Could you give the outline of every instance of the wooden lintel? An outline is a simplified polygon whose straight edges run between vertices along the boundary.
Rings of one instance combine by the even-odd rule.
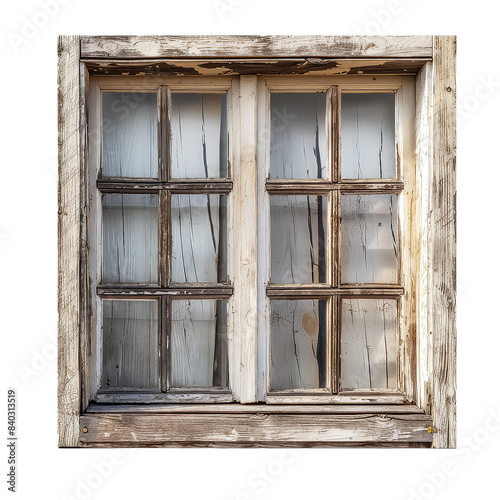
[[[348,58],[432,58],[432,36],[281,36],[234,36],[228,35],[206,36],[81,36],[81,58],[149,59],[166,58],[197,58],[220,57],[249,58],[269,57]]]

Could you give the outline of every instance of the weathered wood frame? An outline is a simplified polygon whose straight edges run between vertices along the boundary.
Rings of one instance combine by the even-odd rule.
[[[383,37],[93,37],[62,36],[58,43],[59,63],[59,334],[58,394],[59,447],[89,446],[300,446],[379,445],[456,447],[455,378],[456,360],[455,295],[456,224],[455,179],[456,40],[454,36]],[[186,406],[187,413],[179,414],[169,405],[153,412],[120,414],[93,412],[82,403],[87,397],[82,380],[86,373],[89,345],[87,333],[90,325],[88,264],[90,259],[86,237],[88,198],[86,165],[88,160],[87,88],[90,74],[135,74],[140,71],[145,75],[246,74],[250,107],[257,74],[292,73],[321,75],[380,74],[416,75],[416,164],[414,185],[405,190],[405,209],[414,226],[411,238],[416,253],[404,261],[412,268],[414,284],[408,315],[409,327],[405,334],[416,339],[414,352],[408,352],[407,378],[416,405],[400,405],[406,412],[398,416],[388,407],[381,404],[359,407],[355,416],[338,405],[318,405],[312,412],[320,415],[301,418],[304,408],[280,413],[280,405],[268,405],[254,409],[241,404],[238,416],[215,406],[211,412]],[[243,221],[249,220],[249,234],[257,234],[258,230],[250,203],[240,215]],[[246,122],[245,138],[240,138],[249,148],[256,139],[255,125]],[[249,252],[261,252],[253,248],[236,250],[239,260],[247,265]],[[258,319],[255,297],[248,295],[247,311]],[[252,152],[240,161],[249,169],[257,161]],[[257,349],[255,340],[251,336],[244,338],[250,353]],[[256,392],[256,384],[250,384],[245,390],[251,396]],[[234,189],[258,189],[257,182]],[[244,271],[257,280],[257,270],[250,268]]]
[[[171,315],[172,299],[228,299],[228,309],[230,309],[234,286],[230,282],[212,283],[173,283],[171,273],[171,231],[170,212],[172,194],[222,194],[232,198],[233,182],[231,177],[207,179],[175,179],[171,172],[169,129],[172,91],[183,92],[226,93],[228,97],[228,123],[233,121],[231,105],[234,97],[231,77],[221,77],[214,80],[200,79],[179,83],[179,79],[164,78],[151,80],[114,78],[105,76],[90,76],[88,91],[89,120],[94,136],[94,150],[89,154],[88,171],[88,191],[96,197],[89,205],[87,230],[89,234],[97,233],[95,249],[100,249],[100,229],[99,196],[106,194],[143,193],[156,194],[158,198],[158,279],[156,285],[125,284],[102,284],[98,278],[89,286],[91,304],[97,304],[91,309],[98,310],[102,299],[125,300],[156,299],[158,303],[159,327],[160,386],[158,390],[101,389],[94,384],[89,389],[87,380],[82,380],[82,386],[87,399],[82,400],[82,407],[86,407],[90,399],[103,403],[195,402],[200,403],[233,401],[232,391],[228,388],[190,388],[184,390],[170,387],[171,376],[166,360],[170,358],[170,331],[166,326]],[[101,113],[101,97],[104,92],[115,92],[123,90],[128,92],[156,94],[158,114],[158,175],[152,178],[119,178],[103,177],[99,150],[102,134]],[[98,356],[93,356],[90,371],[100,370]],[[99,352],[99,344],[91,339],[92,351]],[[100,320],[98,313],[93,313],[94,324],[98,325]],[[229,202],[227,216],[231,216],[232,208]],[[233,145],[229,142],[229,155]],[[98,265],[94,272],[99,276]],[[224,250],[229,254],[231,246]],[[228,259],[229,268],[232,262]]]
[[[414,105],[415,101],[414,77],[381,75],[367,79],[363,78],[331,75],[302,78],[298,76],[275,76],[265,77],[265,86],[268,92],[325,92],[327,111],[327,175],[325,179],[291,180],[269,179],[269,166],[265,162],[258,167],[265,172],[265,185],[261,191],[269,195],[325,195],[333,199],[329,202],[330,234],[326,284],[280,285],[270,283],[270,275],[265,275],[258,281],[267,283],[266,294],[268,299],[328,299],[330,312],[327,345],[327,373],[333,368],[331,375],[331,387],[314,391],[299,391],[267,392],[266,403],[320,403],[365,402],[406,403],[415,401],[410,370],[416,364],[415,353],[416,338],[414,334],[402,334],[411,330],[411,302],[416,290],[412,278],[413,266],[402,262],[401,255],[411,255],[415,250],[415,243],[411,240],[413,219],[408,210],[408,192],[414,193],[415,187]],[[398,387],[393,389],[377,389],[339,390],[340,368],[340,309],[342,299],[361,297],[367,298],[392,298],[398,301],[400,342],[398,369]],[[394,194],[398,195],[399,252],[398,282],[394,284],[342,283],[340,273],[340,225],[341,211],[340,197],[347,194]],[[396,176],[392,179],[342,179],[340,155],[341,95],[364,92],[394,94],[396,107]],[[261,195],[261,210],[259,216],[264,222],[269,215],[268,200]],[[269,325],[258,334],[266,337],[270,337],[270,329]],[[269,94],[264,94],[265,107],[269,108]],[[269,239],[261,238],[267,244],[261,246],[269,248]],[[270,307],[268,302],[260,308],[266,310]],[[269,153],[261,155],[267,160]]]

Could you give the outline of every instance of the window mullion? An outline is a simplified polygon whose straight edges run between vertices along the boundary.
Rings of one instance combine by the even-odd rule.
[[[170,178],[170,140],[171,136],[170,131],[171,91],[168,86],[163,85],[159,87],[158,112],[158,117],[159,121],[158,126],[159,138],[158,142],[159,152],[159,180],[166,183]]]
[[[243,403],[257,402],[257,261],[256,256],[258,252],[257,237],[257,83],[257,76],[240,76],[240,120],[239,124],[240,140],[240,161],[235,163],[234,180],[235,216],[234,220],[235,236],[234,282],[235,300],[234,335],[236,341],[234,366],[239,375],[234,375],[240,386],[235,388],[236,396]]]

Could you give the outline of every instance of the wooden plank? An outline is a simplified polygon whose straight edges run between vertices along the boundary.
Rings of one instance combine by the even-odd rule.
[[[202,58],[227,57],[230,53],[232,57],[318,57],[341,58],[422,58],[432,57],[432,36],[426,36],[265,36],[232,36],[228,35],[206,36],[82,36],[81,41],[82,58],[123,58],[127,59],[148,58]]]
[[[229,286],[204,288],[187,287],[181,288],[139,287],[131,287],[99,286],[97,289],[99,296],[110,298],[115,297],[121,298],[129,296],[145,297],[152,296],[171,296],[173,297],[188,296],[192,298],[221,298],[230,297],[233,293],[233,288]]]
[[[378,393],[355,394],[351,393],[342,393],[331,395],[327,394],[319,395],[277,394],[269,393],[266,397],[266,403],[271,404],[335,404],[408,404],[406,396],[402,394]]]
[[[80,296],[81,304],[80,327],[80,340],[81,350],[80,354],[81,378],[81,408],[85,408],[92,399],[92,389],[90,381],[95,370],[92,364],[92,351],[91,308],[92,301],[91,292],[91,285],[89,273],[91,264],[89,240],[90,215],[89,176],[89,139],[88,135],[89,125],[88,121],[89,111],[89,74],[84,64],[80,62],[80,127],[81,173],[80,194],[82,202],[80,236]]]
[[[377,297],[383,296],[386,297],[396,297],[404,293],[404,288],[400,286],[387,287],[387,288],[377,285],[369,286],[365,284],[358,287],[353,286],[337,288],[314,286],[292,286],[271,284],[266,287],[266,293],[268,297],[277,298],[284,298],[312,297],[323,298],[331,296],[340,296],[347,297],[354,296]]]
[[[158,300],[159,308],[159,330],[158,335],[159,339],[160,379],[160,389],[163,393],[169,389],[170,377],[170,363],[168,362],[170,355],[169,329],[171,318],[170,300],[169,300],[168,296],[163,296]]]
[[[164,393],[146,392],[142,393],[130,391],[124,391],[120,392],[101,392],[96,395],[96,403],[113,404],[133,403],[145,405],[153,403],[230,403],[234,400],[231,392],[211,392],[207,391],[203,392],[194,392],[190,391],[180,392],[168,392]]]
[[[159,192],[158,221],[158,284],[162,287],[167,287],[171,277],[171,235],[170,212],[171,206],[170,193],[166,191]]]
[[[171,91],[180,92],[188,92],[219,93],[227,91],[231,88],[233,77],[220,75],[200,77],[201,76],[156,76],[152,78],[148,76],[143,77],[123,75],[102,75],[96,76],[99,88],[103,91],[130,91],[135,92],[158,91],[162,85],[168,86]],[[399,77],[387,76],[383,76],[379,78],[392,80]]]
[[[211,76],[222,75],[244,75],[251,74],[280,75],[290,74],[297,75],[318,75],[327,76],[359,74],[372,75],[407,75],[416,74],[429,59],[425,58],[372,59],[368,60],[344,59],[323,58],[239,59],[220,58],[207,60],[187,59],[135,59],[130,60],[114,59],[84,59],[87,68],[92,75],[161,76],[201,75]]]
[[[265,75],[265,86],[272,92],[290,91],[295,92],[327,92],[333,85],[337,85],[342,92],[382,92],[395,91],[401,87],[403,75],[380,75],[376,76],[361,74],[343,74],[330,76],[320,75]],[[235,85],[239,87],[239,79],[232,76],[215,75],[211,76],[157,76],[153,78],[149,76],[101,75],[96,77],[99,89],[103,91],[147,92],[156,91],[163,85],[167,85],[173,92],[189,92],[219,93],[227,91],[230,95]]]
[[[417,76],[416,81],[416,149],[415,153],[416,167],[416,183],[419,196],[416,203],[416,215],[420,221],[418,225],[416,239],[423,250],[419,253],[417,291],[418,310],[417,321],[417,356],[418,360],[417,371],[417,398],[416,403],[423,408],[430,407],[432,375],[432,336],[430,332],[431,309],[429,305],[430,298],[429,281],[430,275],[429,258],[430,218],[429,219],[430,207],[429,186],[432,161],[432,151],[431,147],[432,135],[432,63],[428,62]]]
[[[270,281],[270,226],[269,222],[270,212],[270,201],[266,191],[266,181],[270,168],[270,116],[270,93],[266,86],[266,81],[264,77],[258,77],[257,110],[258,123],[257,127],[258,137],[257,143],[258,209],[258,233],[257,238],[259,242],[258,249],[258,287],[257,291],[258,307],[257,341],[258,345],[257,363],[258,367],[257,379],[258,391],[258,401],[264,401],[268,385],[269,371],[268,367],[269,357],[269,324],[267,320],[269,313],[269,302],[266,296],[265,284]]]
[[[394,92],[402,85],[402,76],[394,75],[381,75],[375,76],[360,74],[353,74],[331,75],[329,76],[312,74],[310,75],[266,75],[266,87],[272,92],[327,92],[333,86],[338,86],[339,92],[350,92],[348,93],[365,92],[373,93],[380,92]]]
[[[171,126],[171,91],[169,87],[165,85],[159,87],[157,96],[158,104],[158,176],[159,180],[165,182],[169,180],[170,164],[171,160],[170,156]]]
[[[78,446],[82,448],[122,448],[125,446],[128,448],[218,448],[257,448],[261,449],[270,448],[399,448],[431,448],[433,443],[427,442],[423,443],[415,442],[400,443],[392,441],[387,443],[379,442],[375,443],[369,442],[349,443],[345,442],[341,443],[313,442],[274,442],[244,443],[240,442],[232,443],[227,442],[221,443],[208,442],[198,443],[194,443],[176,442],[172,441],[167,443],[155,444],[128,443],[125,445],[121,443],[86,443],[80,442]]]
[[[97,185],[100,191],[104,193],[111,193],[115,192],[126,193],[156,193],[162,190],[169,190],[173,193],[180,193],[187,194],[205,192],[209,192],[215,194],[228,194],[231,190],[234,182],[226,180],[220,181],[192,180],[188,182],[161,182],[153,180],[113,179],[106,178],[97,181]]]
[[[96,181],[100,168],[100,143],[96,139],[100,136],[100,99],[95,77],[90,77],[88,92],[88,107],[89,143],[88,160],[88,190],[87,245],[90,250],[88,265],[90,300],[91,307],[89,307],[90,321],[89,327],[90,343],[87,360],[88,369],[85,374],[84,384],[90,400],[95,400],[95,396],[101,382],[101,362],[100,355],[102,343],[102,313],[101,300],[98,299],[96,286],[101,280],[102,247],[99,243],[101,239],[102,221],[102,198],[96,187]],[[88,402],[81,407],[87,407]]]
[[[243,403],[255,402],[257,397],[257,299],[257,257],[258,253],[257,236],[258,232],[257,217],[257,129],[257,78],[253,76],[241,76],[240,81],[240,161],[235,166],[235,199],[239,200],[235,212],[234,225],[239,230],[235,232],[234,290],[235,298],[233,310],[236,309],[234,332],[239,338],[240,351],[236,354],[235,367],[240,370],[239,400]]]
[[[240,413],[250,414],[289,413],[297,414],[301,413],[310,414],[395,414],[423,414],[424,410],[415,405],[355,405],[351,404],[343,405],[274,405],[256,404],[252,405],[230,404],[157,404],[140,405],[134,404],[117,404],[113,405],[91,403],[86,410],[86,413],[207,413],[211,414]]]
[[[275,179],[268,179],[266,182],[266,190],[271,194],[326,194],[330,191],[335,191],[348,192],[355,191],[362,194],[365,192],[372,194],[391,192],[400,192],[403,188],[405,184],[401,181],[381,181],[376,179],[370,180],[365,179],[336,182],[332,182],[320,179],[313,180]]]
[[[432,305],[432,315],[431,330],[433,337],[433,407],[434,423],[438,433],[434,436],[434,446],[440,448],[456,448],[456,257],[456,38],[452,36],[435,36],[434,41],[433,82],[433,161],[431,179],[431,216],[430,253],[432,273],[430,290]]]
[[[406,415],[380,415],[366,414],[352,415],[318,414],[312,418],[308,415],[300,414],[219,414],[216,419],[210,414],[87,414],[81,417],[80,443],[121,443],[125,446],[129,443],[156,444],[172,442],[187,443],[254,443],[299,442],[322,443],[335,442],[339,443],[374,442],[430,442],[433,436],[427,430],[432,424],[431,416],[418,414]]]
[[[422,251],[418,237],[418,229],[420,222],[416,207],[417,201],[420,195],[416,182],[415,149],[415,80],[411,77],[404,77],[402,87],[396,92],[397,112],[396,128],[398,157],[400,172],[404,180],[405,188],[399,196],[399,244],[404,258],[401,259],[399,269],[400,281],[406,289],[400,304],[400,371],[399,376],[401,389],[407,396],[410,401],[415,401],[416,395],[416,348],[417,308],[416,293],[418,274],[418,267],[417,256]]]
[[[80,96],[79,36],[61,36],[58,40],[58,108],[59,174],[58,199],[59,203],[58,220],[58,309],[59,316],[58,329],[58,412],[59,447],[71,447],[77,445],[79,426],[80,396],[80,380],[79,345],[81,308],[80,289],[80,213],[81,191]]]

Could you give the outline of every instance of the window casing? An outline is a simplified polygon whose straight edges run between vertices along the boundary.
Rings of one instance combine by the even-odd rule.
[[[388,412],[402,413],[412,432],[401,435],[398,420],[389,417],[390,425],[396,425],[396,435],[414,442],[430,442],[423,432],[429,420],[426,394],[435,397],[420,373],[429,362],[421,353],[429,349],[427,338],[423,341],[422,316],[416,306],[425,302],[428,288],[418,273],[423,254],[419,246],[427,211],[425,157],[429,150],[422,150],[428,118],[430,71],[436,71],[424,62],[415,84],[415,76],[347,75],[245,75],[202,77],[166,77],[89,76],[87,69],[100,66],[82,55],[80,66],[82,112],[80,119],[88,133],[81,135],[82,166],[89,165],[82,178],[83,238],[81,315],[81,389],[77,415],[79,442],[90,444],[110,440],[99,431],[115,420],[110,413],[127,411],[120,405],[101,407],[99,403],[188,403],[181,409],[154,407],[171,423],[177,420],[171,411],[199,415],[208,411],[213,414],[203,417],[207,429],[205,437],[195,436],[194,441],[227,441],[229,435],[211,428],[225,421],[219,404],[206,411],[201,403],[236,402],[226,408],[252,417],[252,408],[238,403],[270,403],[258,410],[268,413],[270,426],[278,417],[275,411],[286,413],[287,429],[302,434],[295,413],[318,412],[309,405],[322,403],[320,412],[332,415],[314,419],[330,445],[344,441],[335,431],[346,424],[358,441],[384,441],[384,436],[373,436],[347,415],[352,404],[376,418],[375,406]],[[171,360],[172,302],[188,300],[228,301],[228,391],[221,387],[172,387],[163,360]],[[215,179],[173,179],[167,170],[172,161],[168,142],[172,94],[228,93],[229,176]],[[158,131],[158,177],[117,178],[100,176],[102,125],[99,92],[157,93]],[[172,196],[227,196],[227,263],[229,280],[210,283],[173,283],[171,279]],[[104,197],[158,196],[158,283],[114,283],[101,279]],[[325,179],[273,179],[270,163],[271,97],[297,93],[326,95],[325,130]],[[342,179],[340,164],[342,95],[379,94],[395,95],[395,177]],[[323,283],[273,282],[272,218],[271,211],[274,201],[293,198],[306,205],[320,198],[326,207],[325,256]],[[158,324],[158,377],[158,389],[132,387],[112,381],[112,390],[103,390],[103,346],[101,336],[107,327],[103,322],[115,305],[139,304]],[[273,317],[279,318],[293,300],[299,303],[314,301],[313,311],[322,310],[325,336],[323,370],[320,387],[290,388],[275,378],[270,387]],[[352,282],[342,274],[344,230],[349,207],[380,196],[382,206],[397,207],[396,268],[388,282]],[[398,352],[381,384],[351,383],[346,366],[343,338],[350,334],[342,315],[365,314],[382,311],[382,323],[393,322]],[[308,309],[299,322],[306,335],[319,329],[317,318]],[[155,440],[189,441],[187,428],[167,437],[161,425]],[[267,442],[269,433],[258,428],[253,435],[235,439],[241,442]],[[121,415],[135,434],[150,419]],[[235,424],[236,434],[249,432]],[[135,412],[144,411],[138,405],[128,407]],[[304,443],[316,439],[304,433]],[[82,50],[89,50],[87,41],[82,41]]]

